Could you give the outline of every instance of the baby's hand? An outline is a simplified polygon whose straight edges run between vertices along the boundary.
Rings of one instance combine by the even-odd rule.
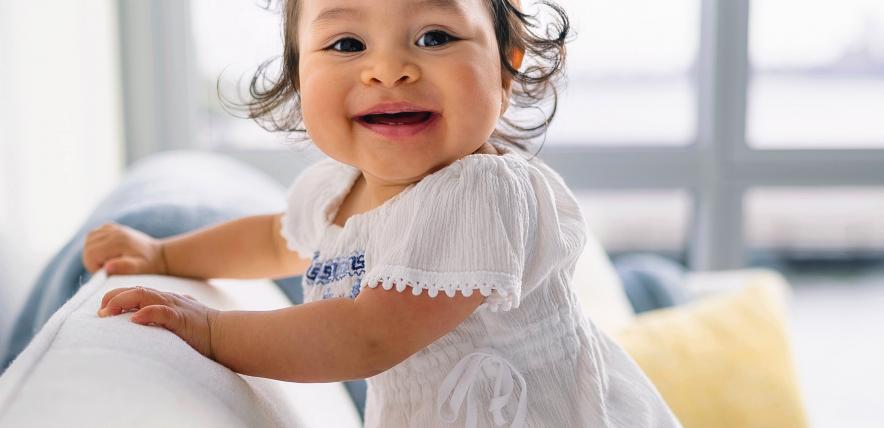
[[[131,321],[145,325],[159,325],[176,334],[193,348],[210,359],[214,359],[214,355],[211,340],[212,327],[219,311],[202,305],[189,295],[182,295],[141,287],[128,287],[111,290],[104,295],[98,314],[99,317],[119,314],[132,310],[138,310],[132,317]]]
[[[109,275],[116,274],[166,274],[167,270],[163,254],[162,242],[137,230],[118,224],[108,223],[90,231],[85,240],[82,261],[88,271],[93,273],[104,266]]]

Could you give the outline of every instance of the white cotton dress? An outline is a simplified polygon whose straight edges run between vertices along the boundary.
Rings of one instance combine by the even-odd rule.
[[[291,249],[314,261],[303,277],[304,302],[333,298],[355,298],[363,287],[382,287],[390,292],[425,293],[434,298],[481,292],[486,301],[458,327],[389,370],[368,379],[365,427],[676,427],[680,425],[647,377],[627,354],[588,319],[579,305],[570,280],[586,239],[585,224],[574,196],[560,176],[539,159],[515,147],[494,143],[501,155],[475,154],[464,157],[426,177],[374,209],[348,218],[342,228],[332,223],[341,204],[361,172],[349,165],[327,158],[308,167],[291,185],[281,231]]]

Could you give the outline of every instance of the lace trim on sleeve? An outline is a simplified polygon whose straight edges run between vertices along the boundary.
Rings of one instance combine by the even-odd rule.
[[[487,298],[482,306],[486,306],[493,312],[510,310],[518,307],[520,303],[520,294],[519,279],[512,275],[496,272],[481,271],[448,273],[444,272],[433,272],[399,266],[386,266],[374,269],[366,275],[362,282],[361,287],[375,288],[380,285],[385,291],[395,288],[399,293],[410,287],[413,295],[419,295],[426,291],[429,296],[434,298],[441,292],[452,298],[459,292],[465,297],[469,297],[476,291]]]

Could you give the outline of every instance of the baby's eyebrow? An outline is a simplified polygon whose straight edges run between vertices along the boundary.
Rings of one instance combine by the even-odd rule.
[[[412,9],[415,12],[424,12],[428,10],[437,10],[446,13],[460,16],[464,15],[463,11],[458,0],[418,0],[409,4],[408,9]],[[332,7],[322,10],[312,22],[313,25],[320,24],[347,17],[361,18],[364,14],[364,10],[356,8]]]

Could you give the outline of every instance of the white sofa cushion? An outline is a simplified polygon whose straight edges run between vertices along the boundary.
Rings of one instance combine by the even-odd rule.
[[[132,312],[109,318],[98,318],[96,312],[104,293],[114,288],[139,285],[193,296],[206,305],[223,310],[269,310],[287,306],[290,302],[270,280],[246,281],[214,280],[209,283],[163,276],[107,276],[100,270],[76,295],[54,314],[29,345],[0,378],[0,426],[116,426],[143,427],[169,426],[256,427],[262,426],[361,427],[358,414],[342,383],[298,384],[240,375],[200,355],[174,334],[160,327],[144,326],[129,322]]]
[[[576,264],[572,282],[573,289],[586,315],[603,331],[613,337],[622,329],[633,322],[636,315],[624,291],[621,281],[605,251],[593,233],[587,233],[587,241],[584,251]]]

